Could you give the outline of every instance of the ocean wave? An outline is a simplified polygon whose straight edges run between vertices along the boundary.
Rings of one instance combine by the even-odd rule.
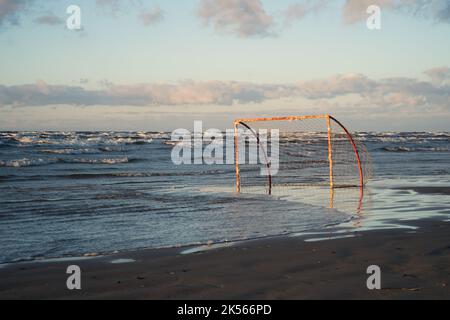
[[[138,145],[151,144],[153,141],[153,139],[143,139],[135,137],[91,137],[93,138],[88,138],[84,141],[85,140],[79,140],[81,144],[90,145],[113,145],[111,146],[120,145]]]
[[[144,134],[106,133],[49,133],[24,132],[20,133],[1,133],[0,138],[7,143],[22,147],[45,146],[77,146],[81,147],[104,146],[142,145],[153,143],[154,137],[158,139],[164,136],[161,134],[152,134],[146,135]]]
[[[41,150],[40,152],[47,154],[66,155],[71,155],[90,154],[96,154],[100,153],[100,150],[98,149],[55,149],[53,150]]]
[[[62,148],[73,148],[75,147],[84,148],[117,147],[131,145],[140,145],[151,144],[157,141],[160,143],[168,145],[174,145],[180,142],[172,141],[170,133],[158,132],[0,132],[0,146],[17,146],[22,147],[45,146],[59,146]],[[375,143],[394,143],[411,142],[423,144],[438,141],[448,142],[450,138],[450,133],[446,132],[415,132],[411,133],[393,132],[380,133],[370,132],[363,132],[361,133],[355,133],[355,138],[364,141],[369,141]],[[295,133],[280,133],[280,144],[299,143],[318,142],[327,141],[327,134],[319,132],[299,132]]]
[[[387,147],[381,148],[382,151],[389,152],[396,152],[400,153],[405,152],[449,152],[450,148],[446,147],[411,147],[400,146],[396,147]]]
[[[0,161],[0,167],[10,167],[15,168],[26,167],[41,166],[59,163],[84,164],[96,164],[109,165],[129,163],[138,160],[136,159],[131,159],[127,157],[123,157],[119,158],[101,158],[99,159],[95,158],[91,159],[87,158],[69,159],[54,158],[52,159],[40,159],[42,158],[34,159],[30,159],[26,158],[13,160]]]
[[[140,178],[163,177],[174,177],[193,176],[197,176],[200,174],[197,172],[184,171],[182,172],[166,172],[118,172],[96,173],[79,173],[63,175],[44,175],[34,176],[31,178],[38,180],[45,180],[57,178],[58,179],[69,179],[80,180],[87,179],[103,179],[126,178]],[[230,174],[234,173],[234,169],[228,169],[230,170],[223,169],[225,170],[207,170],[200,173],[204,176],[216,176],[226,174]],[[243,172],[252,171],[251,170],[243,169]],[[259,168],[253,169],[253,170],[254,171],[259,170]]]
[[[15,142],[17,142],[23,144],[30,144],[35,143],[35,140],[29,137],[12,137],[11,140]]]
[[[184,146],[182,145],[186,146],[190,146],[194,144],[190,141],[164,141],[163,143],[164,145],[173,146],[179,146],[177,145]]]
[[[141,178],[150,177],[153,175],[146,173],[88,173],[84,174],[80,173],[81,174],[75,174],[59,176],[57,177],[59,178],[80,180],[87,179],[118,178]]]
[[[12,167],[16,168],[23,167],[40,166],[47,165],[53,163],[57,163],[58,161],[57,160],[41,159],[32,159],[25,158],[21,159],[11,160],[1,161],[0,159],[0,167]]]
[[[126,157],[121,157],[123,158],[100,159],[89,159],[85,158],[75,159],[64,159],[63,162],[65,163],[86,164],[106,164],[110,165],[117,164],[128,163],[131,161],[130,158]]]
[[[126,150],[123,147],[119,146],[106,146],[102,147],[99,147],[98,150],[102,152],[123,152]]]

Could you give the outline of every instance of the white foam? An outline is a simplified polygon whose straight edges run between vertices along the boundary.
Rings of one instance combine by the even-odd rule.
[[[34,159],[22,158],[24,159],[19,159],[3,161],[0,161],[0,167],[12,167],[17,168],[21,167],[40,166],[46,165],[51,163],[55,163],[59,160],[55,159],[50,159],[46,160],[42,159]]]
[[[352,238],[357,237],[354,235],[345,235],[341,236],[337,236],[329,237],[320,238],[306,239],[305,242],[316,242],[327,241],[341,239]]]
[[[28,262],[31,263],[35,263],[33,262],[44,263],[51,263],[68,262],[72,262],[89,260],[100,257],[101,256],[92,256],[88,257],[87,256],[83,257],[71,257],[57,258],[45,259],[33,261]]]
[[[136,260],[132,259],[118,259],[110,261],[111,264],[127,264],[136,262]]]
[[[130,162],[128,157],[123,157],[121,158],[101,159],[87,159],[83,158],[70,160],[65,160],[65,162],[83,164],[117,164],[126,163]]]
[[[207,245],[196,247],[182,251],[181,253],[182,255],[186,255],[190,254],[203,252],[211,250],[223,248],[227,248],[235,245],[233,244],[235,243],[222,243],[218,244]]]
[[[58,149],[54,150],[43,150],[40,152],[50,154],[67,155],[71,155],[88,154],[92,154],[99,153],[99,150],[97,149]]]

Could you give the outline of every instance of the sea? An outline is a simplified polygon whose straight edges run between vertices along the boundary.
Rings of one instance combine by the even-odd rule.
[[[358,140],[364,143],[372,159],[373,176],[362,193],[359,188],[337,190],[332,196],[329,189],[302,189],[283,196],[236,193],[235,165],[175,165],[171,158],[174,145],[169,132],[0,132],[0,264],[38,260],[101,254],[142,249],[209,245],[272,237],[305,234],[320,234],[333,228],[346,236],[360,230],[397,229],[415,230],[414,221],[429,218],[450,222],[450,132],[361,132],[357,134]]]

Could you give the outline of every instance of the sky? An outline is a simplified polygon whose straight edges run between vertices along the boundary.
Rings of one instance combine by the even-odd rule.
[[[194,120],[204,120],[204,127],[230,128],[234,118],[291,115],[332,114],[356,131],[449,131],[450,118],[450,0],[442,0],[214,0],[0,0],[0,130],[132,130],[170,131],[177,128],[192,128]],[[67,28],[67,7],[75,5],[81,9],[79,31]],[[380,29],[370,30],[366,21],[373,15],[366,10],[371,4],[380,7]]]

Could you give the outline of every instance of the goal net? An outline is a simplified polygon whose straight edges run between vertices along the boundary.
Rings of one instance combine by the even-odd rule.
[[[310,116],[246,119],[239,119],[234,122],[235,130],[236,182],[237,192],[279,195],[284,195],[300,188],[315,187],[321,187],[334,189],[343,188],[362,188],[372,176],[372,170],[370,158],[366,148],[359,137],[350,133],[337,119],[328,115],[321,116]]]

